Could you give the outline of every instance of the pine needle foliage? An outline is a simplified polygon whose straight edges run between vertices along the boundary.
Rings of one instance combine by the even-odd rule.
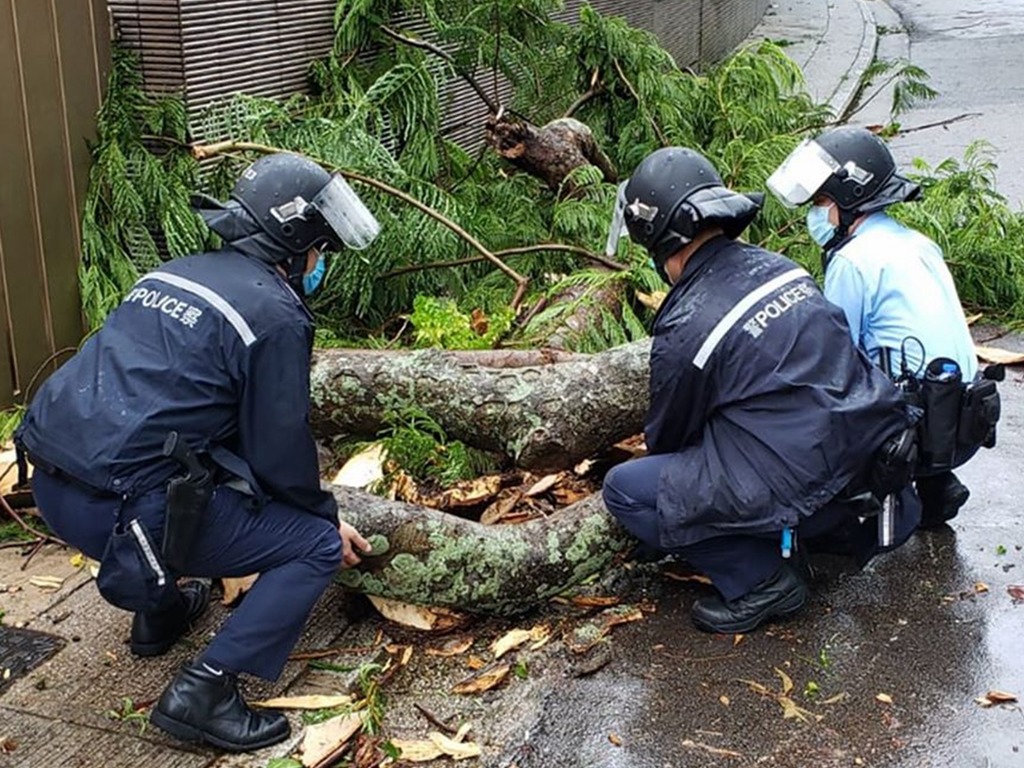
[[[481,145],[459,145],[449,139],[441,116],[454,82],[472,83],[479,100],[538,126],[569,112],[587,124],[623,177],[659,146],[682,145],[700,149],[720,171],[727,186],[754,192],[801,138],[835,119],[808,95],[799,69],[774,42],[754,43],[700,73],[680,69],[652,35],[584,5],[572,26],[553,20],[558,0],[338,0],[334,51],[310,67],[312,93],[282,101],[242,95],[212,108],[202,119],[202,135],[304,152],[330,166],[376,178],[422,202],[455,223],[492,251],[560,243],[596,253],[603,249],[616,189],[592,167],[577,168],[557,194]],[[526,325],[511,322],[508,308],[515,285],[454,231],[403,201],[357,182],[358,191],[383,225],[381,235],[371,248],[330,259],[326,281],[313,302],[321,343],[488,344],[530,345],[561,324],[569,313],[587,310],[594,322],[568,341],[573,348],[593,350],[643,336],[652,314],[631,297],[663,287],[641,251],[623,238],[616,257],[628,269],[611,273],[566,250],[540,248],[502,258],[531,281],[524,308],[550,303]],[[141,272],[157,263],[161,253],[177,255],[202,247],[207,232],[187,207],[188,192],[198,187],[222,199],[253,153],[235,152],[207,167],[201,177],[186,149],[186,118],[180,101],[146,96],[130,59],[118,52],[104,109],[83,228],[82,298],[92,325],[98,323]],[[967,302],[1024,312],[1015,280],[1020,268],[1013,246],[1021,221],[993,191],[989,162],[974,156],[919,170],[927,190],[925,202],[901,212],[937,238],[948,254]],[[806,233],[801,212],[787,210],[770,197],[745,237],[790,256],[817,273],[821,255]],[[898,83],[894,112],[929,94],[925,73],[901,62],[878,66],[872,78]],[[475,310],[490,320],[487,335],[466,328]],[[619,291],[621,308],[607,308],[608,290]],[[389,343],[380,340],[399,326],[406,330]],[[154,144],[152,135],[171,139]]]
[[[184,104],[177,98],[154,98],[143,91],[134,56],[115,45],[107,95],[97,115],[98,142],[92,148],[93,161],[82,220],[82,259],[78,268],[83,307],[90,329],[98,326],[142,273],[158,265],[163,254],[175,257],[202,249],[206,229],[188,206],[189,196],[197,187],[197,165],[185,148],[187,120]]]

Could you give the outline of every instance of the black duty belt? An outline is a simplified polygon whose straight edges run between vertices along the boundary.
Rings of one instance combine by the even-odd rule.
[[[18,448],[17,450],[25,455],[35,469],[53,477],[58,480],[74,487],[92,496],[102,498],[121,498],[121,495],[85,482],[47,461],[33,454]]]

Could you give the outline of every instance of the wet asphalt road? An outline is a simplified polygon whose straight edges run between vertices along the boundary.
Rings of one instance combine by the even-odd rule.
[[[559,677],[535,689],[497,765],[522,768],[593,766],[644,768],[729,765],[1014,768],[1024,767],[1024,710],[1013,704],[983,708],[974,699],[993,689],[1024,696],[1024,604],[1015,603],[1007,588],[1024,582],[1024,369],[1017,367],[1002,386],[1003,411],[998,447],[982,452],[958,472],[973,494],[957,519],[943,531],[917,533],[908,544],[857,573],[838,561],[817,561],[818,579],[813,603],[797,620],[736,640],[703,636],[689,624],[688,607],[705,587],[668,580],[656,568],[634,582],[634,597],[653,598],[659,609],[643,621],[615,629],[611,663],[592,677]],[[904,128],[942,121],[967,113],[979,114],[944,127],[911,132],[893,140],[894,150],[901,164],[919,156],[933,165],[948,157],[960,158],[971,141],[985,138],[996,150],[998,188],[1016,209],[1024,199],[1024,0],[892,0],[908,36],[910,60],[926,69],[940,96],[900,117]],[[793,682],[789,700],[808,711],[809,722],[784,717],[784,700],[757,692],[757,684],[779,693],[785,684],[780,671]],[[992,343],[1024,352],[1024,337],[1010,335]],[[976,329],[982,339],[993,330]]]
[[[688,606],[708,588],[665,578],[662,567],[646,566],[632,581],[632,599],[651,599],[658,609],[642,621],[615,629],[609,664],[592,676],[577,678],[563,666],[536,667],[539,678],[514,708],[519,724],[509,727],[502,759],[487,764],[524,768],[591,766],[642,768],[733,765],[812,766],[874,766],[1011,768],[1024,765],[1024,712],[1015,704],[984,708],[974,700],[993,689],[1024,695],[1024,604],[1016,604],[1007,587],[1024,584],[1024,517],[1021,512],[1024,447],[1024,372],[1017,368],[1002,386],[1003,412],[998,448],[982,452],[959,472],[973,494],[954,524],[936,532],[920,532],[898,551],[878,558],[859,573],[841,560],[817,558],[815,598],[800,618],[741,638],[702,636],[689,623]],[[787,698],[807,713],[786,719],[783,701],[764,692],[783,693],[787,685],[781,671],[793,684]],[[1000,338],[1000,345],[1024,351],[1024,336]]]
[[[909,133],[894,140],[893,147],[902,163],[919,156],[933,165],[947,157],[961,157],[964,148],[977,139],[986,139],[995,148],[998,187],[1016,209],[1024,200],[1024,138],[1021,131],[1024,117],[1024,0],[889,0],[888,5],[898,13],[909,36],[911,61],[929,72],[931,86],[941,92],[937,99],[916,108],[899,119],[904,128],[946,121],[961,115],[976,115],[944,127]]]

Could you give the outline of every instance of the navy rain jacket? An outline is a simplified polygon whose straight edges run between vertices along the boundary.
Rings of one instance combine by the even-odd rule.
[[[722,237],[709,240],[693,255],[655,318],[650,371],[651,402],[644,433],[650,454],[678,453],[679,460],[665,469],[659,479],[658,500],[662,547],[669,550],[723,534],[760,535],[781,530],[816,512],[866,470],[876,449],[889,437],[913,423],[895,386],[852,344],[843,311],[827,302],[809,274],[786,257]]]
[[[217,463],[248,482],[261,500],[269,496],[337,523],[337,506],[332,494],[321,490],[316,448],[309,425],[309,380],[313,333],[312,317],[298,296],[272,266],[231,249],[177,259],[142,277],[81,350],[46,381],[34,398],[16,437],[30,455],[52,465],[86,485],[121,495],[135,495],[157,487],[182,468],[161,454],[164,441],[172,429],[197,451],[206,449]]]

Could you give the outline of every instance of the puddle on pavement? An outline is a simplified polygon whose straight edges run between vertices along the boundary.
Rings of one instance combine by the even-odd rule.
[[[65,645],[66,641],[62,638],[33,630],[0,626],[0,694],[4,693],[14,682],[47,660]]]

